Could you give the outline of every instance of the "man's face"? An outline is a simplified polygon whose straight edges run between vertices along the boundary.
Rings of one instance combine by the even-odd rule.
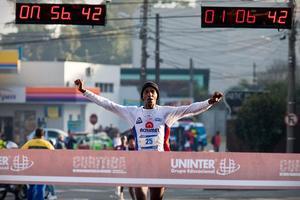
[[[145,104],[150,105],[156,105],[156,103],[158,95],[156,91],[153,87],[147,87],[143,92],[143,100]]]

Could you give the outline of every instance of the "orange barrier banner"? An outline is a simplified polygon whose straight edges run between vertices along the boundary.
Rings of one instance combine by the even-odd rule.
[[[187,188],[253,189],[300,189],[300,154],[245,153],[225,153],[193,152],[144,152],[76,150],[0,150],[0,183],[37,183],[71,185],[90,185],[113,186],[117,185],[132,186],[159,186]]]

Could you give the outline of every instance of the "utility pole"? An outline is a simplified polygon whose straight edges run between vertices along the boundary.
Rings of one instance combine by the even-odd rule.
[[[296,62],[295,53],[295,37],[296,33],[295,24],[296,26],[295,17],[295,11],[294,13],[295,4],[294,0],[290,0],[289,3],[289,7],[291,7],[293,15],[292,22],[291,30],[289,32],[289,40],[288,45],[289,43],[288,56],[288,90],[287,111],[287,116],[295,115],[295,103],[296,105],[295,98],[295,60]],[[293,153],[294,151],[294,145],[295,139],[294,132],[295,124],[292,123],[286,123],[287,129],[287,135],[286,152],[289,153]],[[288,121],[289,122],[290,118]]]
[[[159,34],[160,30],[159,19],[160,21],[159,17],[159,14],[156,14],[156,40],[155,57],[155,80],[156,84],[158,84],[159,86],[160,80],[160,36]],[[159,105],[159,101],[158,99],[158,103]]]
[[[189,89],[189,93],[190,99],[191,97],[194,101],[194,71],[193,60],[191,57],[189,61],[190,67],[190,76]]]
[[[142,86],[146,80],[147,78],[146,72],[147,64],[147,27],[148,9],[148,0],[144,0],[143,5],[143,10],[142,8],[143,16],[143,20],[141,29],[140,34],[140,39],[142,40],[141,53],[141,63],[140,78],[140,82],[141,82],[140,86]]]
[[[253,66],[253,84],[255,88],[257,86],[257,82],[256,69],[256,64],[254,61]]]

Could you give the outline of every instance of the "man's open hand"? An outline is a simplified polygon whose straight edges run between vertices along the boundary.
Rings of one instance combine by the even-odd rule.
[[[83,81],[79,79],[75,80],[74,82],[79,91],[83,93],[86,91],[83,86]]]
[[[214,93],[210,99],[209,100],[209,104],[214,104],[218,102],[222,99],[223,95],[221,92],[214,92]]]

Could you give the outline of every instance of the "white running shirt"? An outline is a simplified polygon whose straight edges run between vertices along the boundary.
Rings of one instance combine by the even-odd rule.
[[[93,102],[94,102],[105,109],[110,111],[116,114],[126,120],[129,124],[135,137],[137,150],[145,150],[166,151],[170,151],[169,140],[170,132],[170,128],[173,124],[173,123],[182,118],[191,116],[199,114],[205,111],[211,107],[207,100],[202,102],[196,102],[186,106],[180,106],[176,107],[172,106],[161,106],[157,105],[152,109],[144,109],[143,106],[124,106],[113,102],[108,99],[95,94],[87,90],[83,95]]]

